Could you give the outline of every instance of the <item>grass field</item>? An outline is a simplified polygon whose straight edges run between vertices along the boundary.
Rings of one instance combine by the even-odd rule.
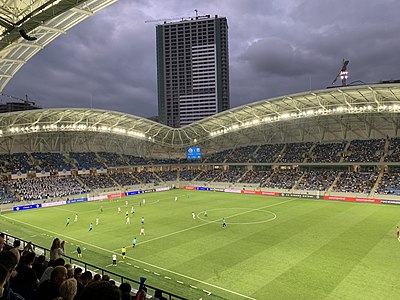
[[[165,192],[133,196],[111,201],[96,201],[14,213],[3,213],[0,219],[0,230],[49,248],[54,236],[67,241],[67,254],[73,256],[77,244],[84,248],[83,259],[91,263],[135,279],[142,276],[147,278],[147,283],[192,299],[399,299],[400,289],[397,281],[400,268],[400,243],[395,237],[395,227],[400,221],[400,208],[393,206],[342,202],[195,191],[174,190]],[[125,212],[130,210],[132,204],[137,209],[131,224],[125,224]],[[98,215],[101,223],[89,233],[89,225]],[[139,236],[141,216],[145,218],[145,236]],[[111,267],[111,257],[114,252],[119,255],[117,267]],[[127,257],[123,262],[120,256],[122,246],[128,246]],[[131,247],[134,236],[139,240],[135,250]],[[139,207],[140,198],[146,198],[146,206]],[[227,219],[227,228],[222,227],[222,217]],[[67,217],[71,217],[71,225],[65,227]],[[74,223],[75,212],[79,217],[78,223]],[[196,212],[196,220],[192,219],[191,212]],[[116,213],[119,205],[122,210],[121,214]],[[99,209],[101,205],[105,208],[101,214]],[[208,211],[208,217],[204,217],[204,210]],[[125,209],[125,199],[130,202]]]

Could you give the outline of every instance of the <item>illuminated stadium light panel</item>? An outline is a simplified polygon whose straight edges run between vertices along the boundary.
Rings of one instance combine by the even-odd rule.
[[[128,130],[124,128],[113,127],[113,128],[106,126],[88,126],[84,124],[62,125],[58,125],[53,124],[49,125],[45,125],[39,126],[41,125],[29,126],[15,126],[7,128],[6,131],[12,134],[23,134],[37,132],[62,131],[88,131],[108,133],[118,134],[127,136],[131,136],[136,138],[145,139],[151,140],[151,137],[146,137],[146,135],[140,132],[136,131]],[[3,134],[3,130],[0,130],[0,136],[4,135]]]
[[[244,122],[234,124],[226,128],[219,130],[211,132],[210,136],[214,137],[220,135],[230,132],[242,129],[256,126],[267,123],[280,122],[278,121],[286,120],[303,118],[319,116],[324,115],[347,114],[352,114],[370,112],[400,112],[400,105],[395,104],[393,105],[381,105],[374,107],[371,105],[347,106],[349,107],[339,106],[334,108],[324,109],[321,108],[317,109],[309,109],[304,111],[298,112],[287,113],[279,114],[272,116],[262,118],[258,118]]]

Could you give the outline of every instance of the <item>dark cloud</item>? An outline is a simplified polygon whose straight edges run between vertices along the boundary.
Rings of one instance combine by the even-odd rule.
[[[275,0],[219,0],[188,1],[168,0],[119,0],[118,2],[76,26],[46,47],[28,62],[6,86],[5,92],[23,98],[26,93],[42,107],[91,107],[120,111],[147,117],[157,114],[155,23],[145,23],[144,20],[195,16],[194,8],[201,14],[226,16],[229,24],[231,99],[232,107],[262,99],[314,89],[324,88],[330,84],[338,72],[343,58],[349,59],[349,82],[359,80],[370,83],[385,79],[399,79],[400,49],[399,20],[396,15],[400,8],[397,0],[366,1],[362,0],[334,1],[302,0]]]

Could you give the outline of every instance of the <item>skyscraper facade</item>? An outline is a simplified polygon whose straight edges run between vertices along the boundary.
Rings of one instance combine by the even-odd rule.
[[[230,108],[229,88],[228,27],[226,17],[211,17],[207,15],[170,23],[165,23],[156,27],[157,54],[158,113],[160,122],[173,127],[181,127]]]

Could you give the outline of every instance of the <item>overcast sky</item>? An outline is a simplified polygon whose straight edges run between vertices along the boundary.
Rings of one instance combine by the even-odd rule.
[[[359,80],[368,83],[391,79],[400,79],[400,24],[398,0],[380,0],[376,1],[358,0],[203,0],[119,0],[118,2],[82,22],[48,45],[28,62],[8,84],[4,90],[6,94],[24,98],[26,94],[41,107],[90,107],[124,112],[144,117],[157,116],[155,23],[145,23],[145,20],[194,16],[196,8],[200,15],[211,14],[227,17],[229,29],[230,89],[231,108],[271,97],[325,88],[330,85],[340,69],[343,58],[350,60],[348,83]]]

